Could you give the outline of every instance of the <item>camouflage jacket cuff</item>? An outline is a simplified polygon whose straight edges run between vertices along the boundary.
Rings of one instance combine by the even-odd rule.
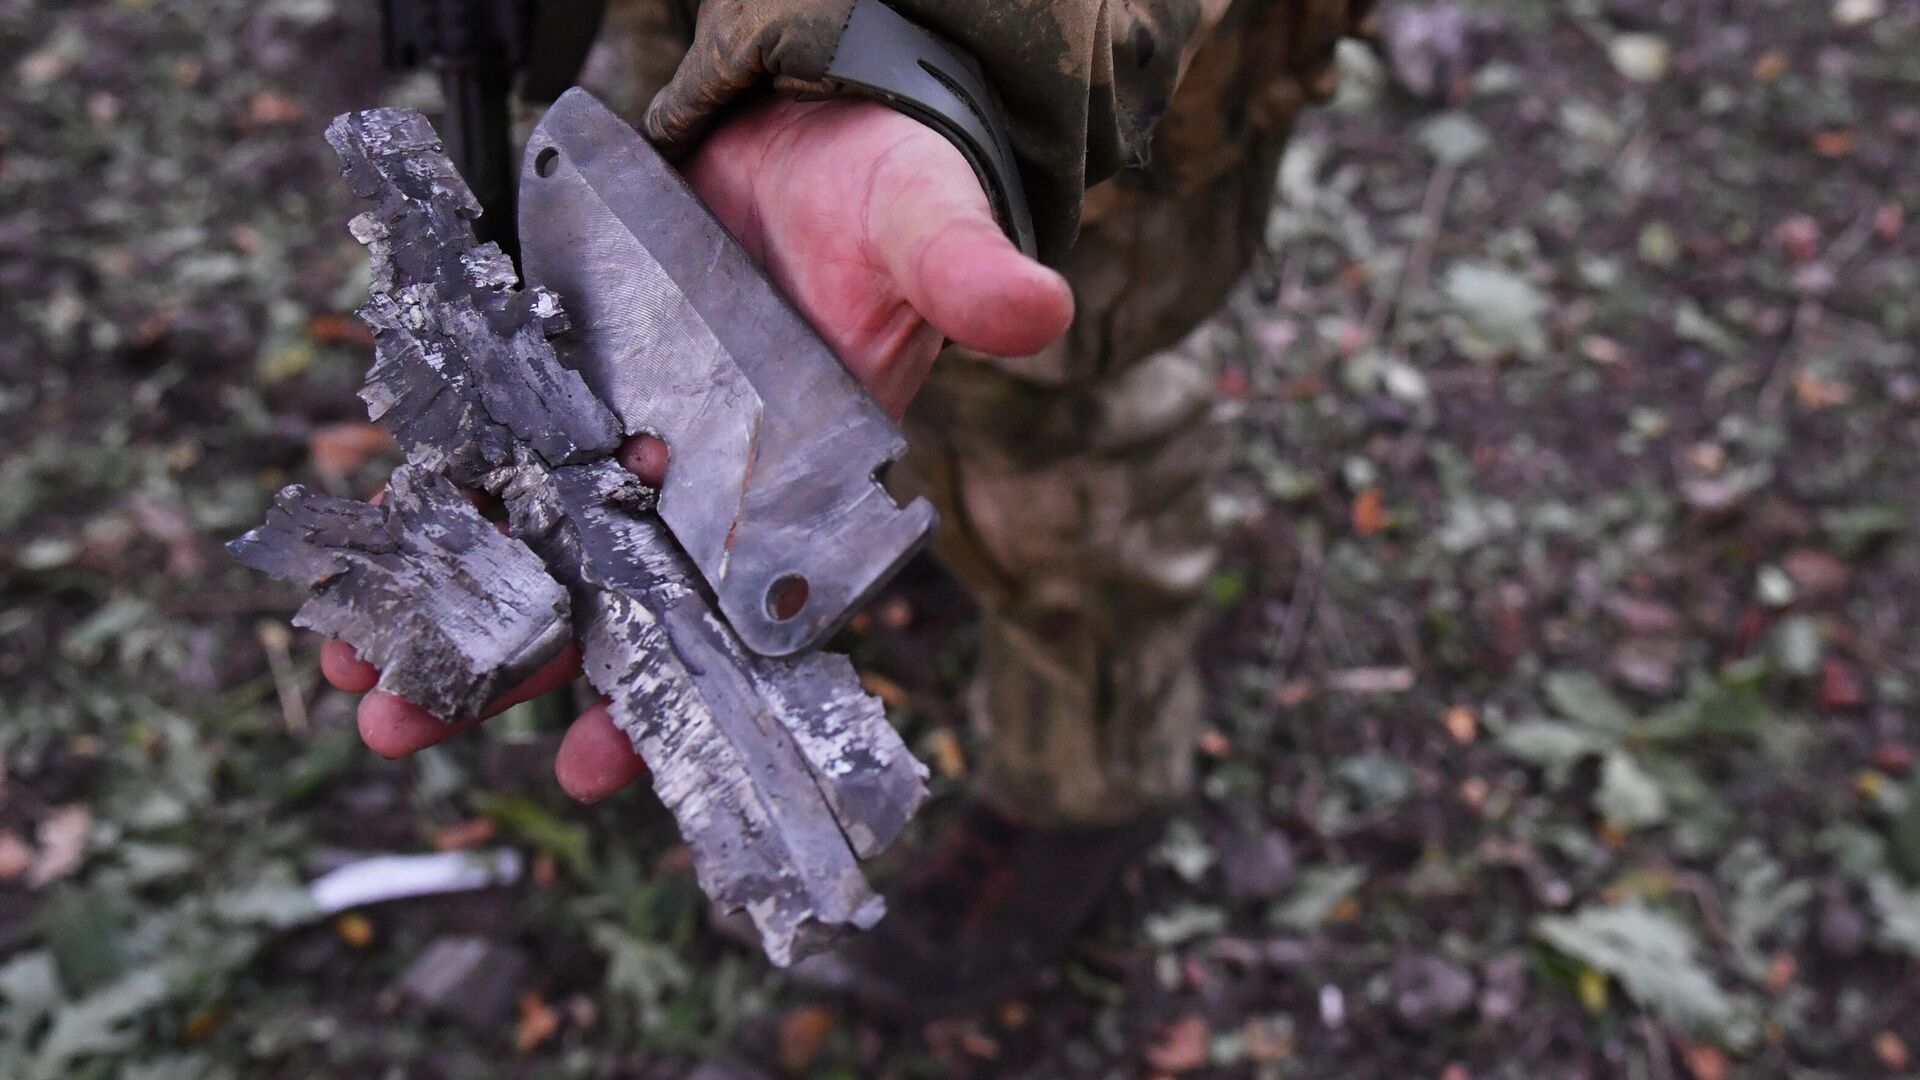
[[[1156,0],[1150,3],[1079,0],[893,0],[886,6],[967,54],[1003,110],[1019,187],[1028,197],[1040,256],[1054,260],[1066,250],[1076,233],[1085,186],[1127,165],[1144,161],[1151,128],[1171,97],[1188,40],[1204,29],[1203,0]],[[691,48],[670,83],[654,98],[642,122],[647,135],[669,152],[689,149],[725,106],[756,85],[816,95],[867,91],[833,75],[856,5],[853,0],[701,0]],[[988,171],[969,153],[977,171]]]

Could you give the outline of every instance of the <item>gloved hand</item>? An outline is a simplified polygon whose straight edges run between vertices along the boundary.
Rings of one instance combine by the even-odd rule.
[[[1060,275],[1021,254],[1004,236],[970,166],[955,148],[932,129],[876,103],[850,99],[804,102],[786,97],[772,97],[734,109],[682,165],[690,184],[896,420],[925,381],[944,340],[990,354],[1015,356],[1035,353],[1063,334],[1072,316],[1072,293]],[[392,695],[372,690],[379,674],[341,641],[323,644],[321,671],[342,691],[366,694],[358,708],[359,732],[369,747],[390,759],[415,752],[479,723],[486,716],[447,723]],[[567,793],[586,802],[604,798],[645,771],[625,735],[616,729],[604,705],[595,705],[573,721],[554,762],[557,778]],[[580,672],[579,650],[571,648],[488,708],[486,717],[567,683]],[[622,447],[621,462],[648,482],[658,484],[666,463],[665,446],[644,435]]]

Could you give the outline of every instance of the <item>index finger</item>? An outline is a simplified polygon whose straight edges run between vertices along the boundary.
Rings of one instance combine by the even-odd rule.
[[[360,735],[368,747],[385,758],[398,758],[436,744],[503,711],[568,683],[580,672],[580,652],[577,645],[571,643],[526,680],[491,703],[480,716],[449,721],[436,717],[421,707],[385,691],[373,690],[360,701],[357,717]]]

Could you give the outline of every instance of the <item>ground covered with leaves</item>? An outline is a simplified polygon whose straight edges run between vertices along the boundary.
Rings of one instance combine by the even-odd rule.
[[[1386,20],[1384,51],[1349,50],[1342,99],[1303,128],[1277,190],[1270,259],[1205,346],[1231,357],[1219,395],[1246,431],[1244,465],[1216,505],[1236,531],[1234,568],[1220,576],[1204,791],[1113,899],[1052,985],[976,1017],[902,1027],[808,997],[712,931],[669,820],[644,792],[583,808],[561,798],[547,770],[559,728],[538,704],[406,763],[379,762],[357,744],[349,699],[320,687],[312,641],[284,627],[296,598],[227,562],[220,549],[288,479],[358,494],[392,461],[353,397],[369,341],[352,316],[365,273],[319,127],[339,109],[434,100],[431,85],[380,74],[370,6],[323,0],[0,1],[0,319],[0,1075],[27,1077],[475,1076],[674,1077],[722,1059],[738,1074],[832,1076],[1853,1077],[1914,1074],[1920,1049],[1920,231],[1920,0],[1401,0]],[[949,795],[964,786],[969,744],[957,706],[973,646],[965,601],[924,566],[858,622],[847,642]],[[305,883],[369,853],[487,852],[521,868],[513,886],[322,913]]]

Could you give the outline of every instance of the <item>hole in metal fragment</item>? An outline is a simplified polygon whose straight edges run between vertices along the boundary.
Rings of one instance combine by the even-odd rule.
[[[552,176],[557,166],[559,155],[557,148],[549,146],[539,151],[535,158],[534,167],[536,174],[542,178],[547,178]]]
[[[776,580],[769,589],[766,598],[767,614],[776,621],[785,622],[797,616],[805,606],[809,597],[810,587],[806,578],[798,574],[787,574]]]

